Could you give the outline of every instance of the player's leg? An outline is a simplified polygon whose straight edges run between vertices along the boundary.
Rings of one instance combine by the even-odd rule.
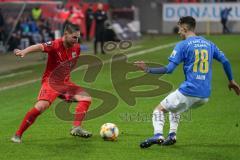
[[[165,99],[161,102],[169,112],[169,119],[170,127],[168,136],[165,141],[161,144],[164,145],[172,145],[176,143],[176,136],[178,127],[180,120],[180,113],[181,113],[187,110],[189,106],[190,102],[188,101],[187,97],[182,94],[177,90],[176,90]]]
[[[167,139],[161,144],[166,146],[168,145],[172,145],[176,143],[176,138],[177,130],[180,120],[180,113],[187,111],[189,108],[198,107],[204,104],[208,101],[208,98],[204,98],[192,97],[184,95],[181,92],[177,91],[179,90],[175,91],[175,102],[173,101],[175,105],[173,105],[167,109],[172,112],[169,112],[169,116],[170,128],[169,133]]]
[[[176,133],[178,128],[178,125],[180,121],[180,113],[177,113],[169,112],[169,120],[170,126],[169,133],[173,133],[172,132]]]
[[[16,136],[13,136],[11,140],[14,142],[19,143],[21,142],[21,138],[23,134],[27,129],[28,128],[32,125],[38,116],[48,108],[49,108],[50,104],[55,100],[58,95],[55,91],[51,89],[47,83],[43,83],[38,96],[38,100],[37,102],[32,109],[29,110],[25,116],[20,126],[15,135]]]
[[[87,138],[92,136],[92,133],[82,128],[82,121],[83,121],[86,114],[90,105],[92,100],[91,98],[86,92],[82,91],[81,93],[74,95],[74,100],[78,102],[75,111],[75,117],[73,122],[73,126],[71,131],[71,135],[75,136],[79,136],[82,137]]]
[[[77,105],[75,109],[75,118],[73,124],[74,127],[77,127],[82,125],[82,122],[86,114],[91,103],[92,99],[86,92],[83,91],[78,94],[74,95],[74,100],[77,101]]]
[[[180,113],[177,113],[169,112],[169,120],[170,126],[169,133],[167,138],[163,143],[162,145],[172,145],[176,143],[176,135],[178,127],[178,125],[180,121]]]
[[[25,116],[21,124],[20,125],[19,129],[16,131],[15,136],[12,137],[11,140],[16,143],[21,143],[21,138],[23,134],[35,121],[38,116],[48,108],[49,108],[50,104],[48,101],[41,100],[37,102],[34,106],[34,107],[29,110]]]
[[[152,121],[154,129],[154,135],[159,134],[163,135],[161,134],[163,134],[163,129],[165,121],[165,117],[164,113],[167,112],[161,104],[158,106],[157,106],[153,112],[152,119]]]
[[[184,109],[184,103],[181,102],[184,101],[180,98],[183,98],[179,96],[178,90],[176,90],[168,95],[163,101],[161,101],[160,105],[155,109],[153,113],[153,117],[152,122],[153,120],[154,133],[154,137],[152,137],[146,140],[140,144],[140,147],[145,148],[150,146],[156,142],[157,137],[163,137],[163,129],[165,120],[164,116],[164,112],[171,112],[169,111],[176,112],[180,110],[180,111]],[[175,121],[174,125],[172,122],[172,129],[176,128],[178,125],[177,126]],[[164,144],[166,142],[165,140],[160,142],[160,144]],[[176,137],[175,135],[174,139],[175,138],[174,140],[176,140]],[[176,135],[176,133],[174,134]]]
[[[163,133],[163,129],[165,121],[165,118],[164,113],[167,112],[164,107],[161,104],[157,106],[153,112],[152,116],[152,120],[154,131],[154,136],[145,140],[145,141],[140,143],[140,147],[143,148],[147,148],[154,144],[162,144],[164,140]]]

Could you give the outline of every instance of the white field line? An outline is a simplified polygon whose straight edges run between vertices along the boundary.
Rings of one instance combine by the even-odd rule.
[[[134,46],[126,50],[126,51],[138,49],[144,47],[141,45],[137,45],[139,46]]]
[[[160,50],[174,46],[176,43],[175,41],[174,43],[170,43],[168,44],[162,45],[148,49],[147,49],[140,51],[130,54],[125,55],[128,57],[128,58],[141,55],[148,53],[149,53]],[[41,80],[40,78],[36,79],[35,79],[20,83],[12,85],[6,86],[0,88],[0,92],[2,91],[11,89],[22,86],[29,84],[31,84]],[[110,59],[108,60],[103,61],[104,64],[107,64],[113,61]],[[78,67],[78,68],[73,71],[75,71],[80,70],[85,67]],[[115,59],[115,61],[117,60],[119,59]]]
[[[0,76],[0,81],[2,79],[9,78],[21,75],[28,74],[34,72],[31,70],[26,70],[28,71],[17,72],[5,75]]]
[[[141,45],[136,45],[138,46],[134,46],[128,49],[126,49],[126,51],[130,51],[144,47]],[[93,48],[91,48],[85,51],[80,52],[83,53],[88,54],[93,53]]]
[[[153,48],[147,49],[140,51],[130,54],[127,54],[127,56],[128,58],[141,55],[148,53],[154,52],[160,50],[171,47],[175,45],[176,45],[177,42],[172,42],[174,43],[170,43],[163,45],[158,46]]]
[[[40,81],[40,78],[36,79],[35,79],[20,83],[7,86],[1,87],[0,90],[1,91],[7,90],[15,88],[29,84],[36,83],[34,82]]]

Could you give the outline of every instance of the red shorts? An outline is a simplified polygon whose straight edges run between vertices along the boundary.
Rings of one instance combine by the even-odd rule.
[[[71,82],[65,82],[64,85],[58,85],[50,86],[48,82],[44,82],[46,83],[43,83],[39,92],[38,99],[39,100],[45,100],[50,102],[51,103],[58,97],[67,101],[74,101],[73,96],[74,98],[74,95],[78,94],[84,91],[81,87]]]

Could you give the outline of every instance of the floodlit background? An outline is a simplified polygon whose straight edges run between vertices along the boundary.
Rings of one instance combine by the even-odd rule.
[[[228,82],[220,63],[214,62],[213,67],[212,94],[208,103],[201,108],[183,113],[178,132],[178,141],[175,146],[168,147],[154,146],[145,150],[140,149],[139,143],[153,134],[151,119],[152,111],[167,94],[177,88],[184,79],[181,65],[170,75],[159,76],[159,85],[164,92],[154,96],[137,97],[130,93],[143,91],[150,92],[155,86],[147,85],[126,87],[131,83],[127,80],[143,76],[143,73],[126,71],[126,79],[121,81],[115,81],[113,75],[124,71],[124,65],[115,66],[121,59],[114,60],[118,54],[125,55],[129,64],[137,60],[143,60],[150,63],[155,63],[163,65],[168,63],[167,58],[171,53],[174,46],[180,39],[177,34],[176,23],[180,17],[189,15],[195,17],[197,21],[196,32],[217,44],[230,60],[235,80],[240,83],[239,69],[240,55],[239,47],[240,37],[240,2],[234,1],[217,1],[177,0],[173,1],[161,0],[65,0],[61,1],[41,0],[27,0],[23,1],[9,0],[0,0],[0,117],[0,160],[23,159],[84,159],[141,159],[188,160],[203,159],[234,160],[238,159],[240,150],[239,124],[240,106],[239,98],[233,92],[229,92],[227,86]],[[88,67],[80,67],[71,74],[74,82],[97,94],[103,92],[109,94],[116,103],[107,103],[106,108],[111,109],[100,115],[91,115],[91,119],[84,122],[84,127],[93,132],[94,136],[89,139],[71,137],[69,133],[71,122],[61,119],[55,112],[56,107],[62,100],[57,100],[52,105],[49,110],[39,117],[36,122],[23,136],[23,144],[12,144],[10,140],[26,112],[36,102],[41,83],[40,80],[46,64],[47,56],[43,53],[33,53],[22,59],[13,55],[13,49],[17,48],[22,49],[33,44],[46,42],[61,37],[63,28],[66,21],[79,25],[81,32],[81,47],[83,56],[94,56],[102,60],[103,67],[94,82],[89,82],[84,79]],[[92,14],[96,11],[100,1],[109,18],[105,22],[105,47],[109,47],[105,54],[100,54],[100,44],[98,48],[98,54],[94,55],[94,39],[96,23],[94,19],[88,26],[88,8],[92,6]],[[101,125],[107,122],[115,123],[121,131],[117,142],[106,142],[101,139],[99,133]],[[97,96],[93,97],[93,101],[90,110],[95,110],[105,101]],[[116,48],[113,50],[107,45],[109,40],[114,41]],[[223,11],[227,12],[228,9],[227,20],[223,22]],[[166,86],[163,80],[172,86],[169,90],[164,90]],[[137,100],[134,105],[129,103],[129,99]],[[127,41],[125,48],[119,44],[123,41]],[[118,90],[122,85],[127,91]],[[168,126],[166,122],[165,135],[167,135]],[[75,104],[70,107],[71,113],[74,109]],[[154,80],[157,75],[151,75]],[[223,23],[227,27],[223,30]],[[123,99],[127,95],[128,99]]]

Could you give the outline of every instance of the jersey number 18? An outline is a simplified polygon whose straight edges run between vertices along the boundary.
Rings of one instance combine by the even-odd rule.
[[[193,68],[193,72],[197,72],[200,71],[202,73],[208,73],[209,69],[208,55],[208,51],[204,49],[202,50],[200,50],[196,49],[195,52],[195,60]]]

